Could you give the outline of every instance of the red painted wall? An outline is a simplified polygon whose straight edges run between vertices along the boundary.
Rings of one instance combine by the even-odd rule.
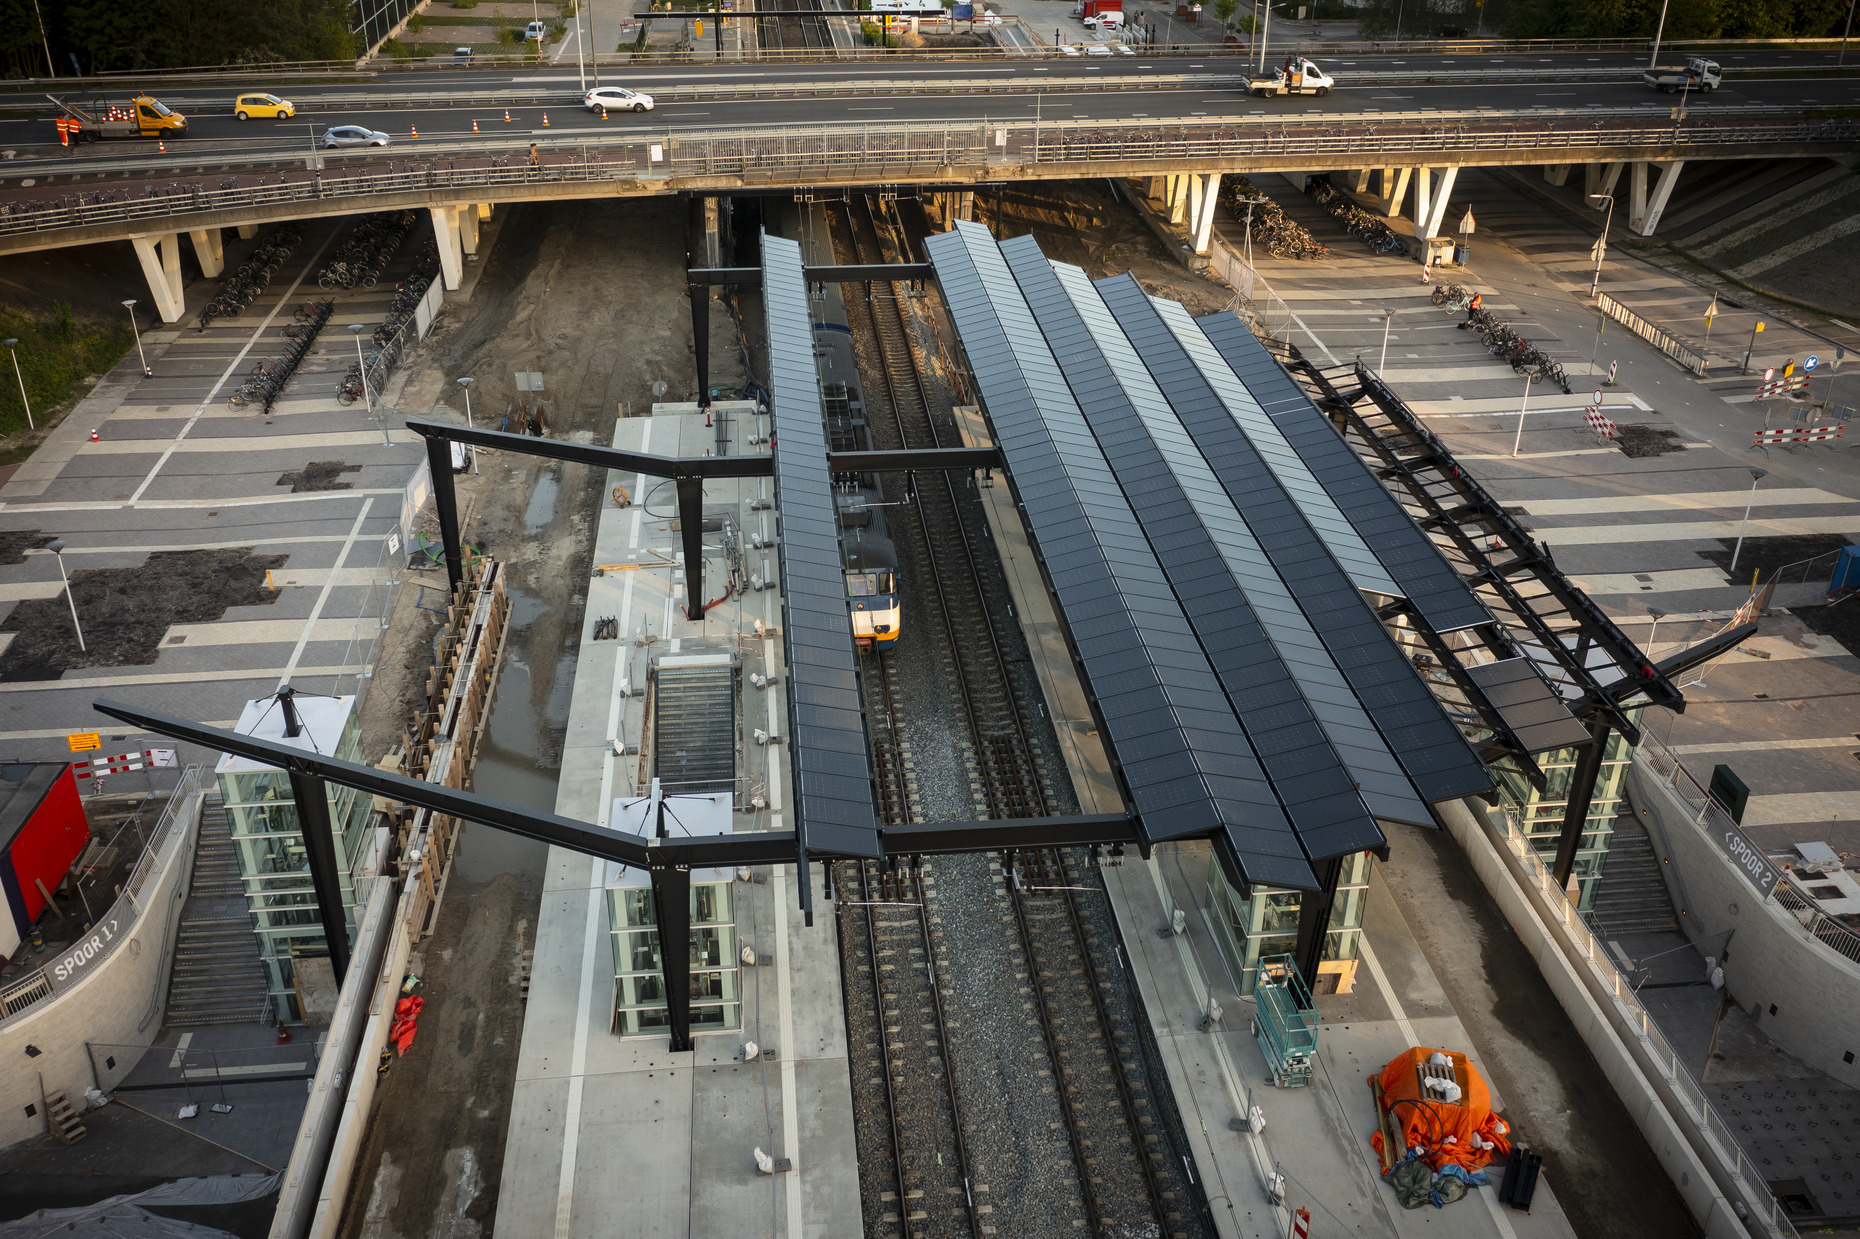
[[[91,834],[72,771],[67,766],[11,846],[8,854],[17,877],[29,922],[37,919],[46,904],[33,879],[42,880],[48,890],[55,888],[83,850]]]

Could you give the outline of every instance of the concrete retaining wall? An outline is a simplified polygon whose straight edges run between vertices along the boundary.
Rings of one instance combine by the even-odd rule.
[[[0,1144],[10,1144],[46,1133],[42,1095],[63,1090],[75,1108],[82,1109],[85,1090],[94,1087],[109,1091],[135,1068],[141,1054],[116,1050],[113,1068],[106,1060],[93,1064],[87,1045],[148,1046],[159,1030],[165,1005],[170,953],[191,876],[202,794],[196,791],[183,800],[176,825],[159,844],[153,872],[135,901],[123,897],[92,929],[100,939],[113,917],[119,921],[99,956],[92,956],[74,984],[0,1024],[0,1061],[13,1065],[0,1074]],[[40,1052],[29,1057],[28,1045]]]
[[[1695,942],[1707,941],[1721,957],[1728,992],[1782,1049],[1851,1088],[1860,1085],[1860,967],[1806,932],[1791,915],[1772,900],[1764,900],[1695,823],[1696,813],[1638,754],[1627,775],[1628,799],[1646,826],[1685,932]]]
[[[1759,1226],[1747,1230],[1716,1180],[1724,1175],[1723,1167],[1708,1167],[1674,1117],[1671,1106],[1615,1027],[1614,1015],[1599,1003],[1530,893],[1522,875],[1513,867],[1517,858],[1505,855],[1490,837],[1495,828],[1483,820],[1483,811],[1463,801],[1440,806],[1440,819],[1462,847],[1479,878],[1540,968],[1541,972],[1708,1239],[1744,1239],[1764,1232]]]

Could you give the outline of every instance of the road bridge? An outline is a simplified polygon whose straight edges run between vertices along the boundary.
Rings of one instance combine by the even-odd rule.
[[[1591,193],[1620,195],[1629,228],[1650,236],[1686,162],[1791,157],[1853,158],[1860,150],[1860,120],[1840,114],[1809,116],[1804,104],[1853,102],[1860,78],[1753,79],[1677,110],[1641,85],[1592,83],[1581,107],[1535,101],[1573,97],[1564,78],[1599,70],[1564,62],[1517,68],[1539,86],[1504,91],[1502,109],[1480,78],[1513,70],[1491,64],[1431,71],[1434,78],[1387,96],[1374,83],[1324,100],[1253,101],[1222,85],[1215,60],[1171,67],[1172,81],[1135,94],[1144,64],[1093,77],[1080,70],[1001,65],[990,82],[973,66],[861,79],[829,94],[811,77],[707,79],[690,99],[648,115],[602,120],[571,101],[552,124],[533,106],[513,116],[485,102],[521,90],[555,98],[574,78],[492,84],[435,99],[332,84],[320,96],[354,103],[374,125],[428,126],[428,136],[365,153],[308,154],[295,126],[239,126],[233,119],[204,116],[199,137],[152,150],[145,142],[66,153],[36,149],[0,183],[0,254],[133,239],[163,318],[179,319],[180,234],[191,233],[205,275],[220,273],[219,228],[390,209],[427,209],[436,225],[447,287],[456,287],[480,222],[497,203],[610,196],[707,195],[908,184],[936,193],[1031,179],[1142,178],[1203,253],[1209,245],[1220,173],[1353,171],[1359,193],[1378,192],[1386,214],[1409,216],[1421,241],[1438,233],[1459,167],[1539,164],[1560,185],[1579,164]],[[719,126],[710,117],[733,110],[753,123]],[[844,120],[855,109],[874,113],[870,122]],[[837,123],[785,123],[830,115]]]

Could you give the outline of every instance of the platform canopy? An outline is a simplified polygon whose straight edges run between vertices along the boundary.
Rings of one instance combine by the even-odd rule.
[[[1094,283],[1078,268],[1047,261],[1031,236],[998,245],[982,226],[962,222],[925,245],[1123,787],[1145,840],[1209,837],[1236,884],[1317,888],[1324,861],[1385,844],[1379,821],[1431,823],[1430,804],[1492,790],[1492,778],[1389,633],[1375,606],[1417,592],[1450,628],[1492,621],[1404,512],[1365,493],[1381,486],[1352,456],[1332,432],[1274,364],[1280,384],[1255,392],[1205,330],[1179,305],[1150,298],[1128,275]],[[1314,417],[1330,443],[1307,433]]]

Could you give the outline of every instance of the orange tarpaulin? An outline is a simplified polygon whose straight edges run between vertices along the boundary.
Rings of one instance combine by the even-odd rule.
[[[1422,1159],[1435,1170],[1452,1163],[1474,1171],[1491,1162],[1505,1160],[1509,1155],[1508,1125],[1492,1112],[1489,1087],[1464,1054],[1415,1046],[1392,1060],[1371,1082],[1379,1081],[1383,1095],[1381,1105],[1390,1117],[1382,1121],[1400,1133],[1405,1147],[1388,1160],[1395,1164],[1405,1159],[1407,1149],[1423,1148]],[[1457,1101],[1447,1101],[1439,1090],[1429,1090],[1423,1083],[1423,1069],[1435,1054],[1444,1054],[1459,1093]],[[1384,1146],[1384,1128],[1372,1135],[1371,1143],[1380,1154]]]

